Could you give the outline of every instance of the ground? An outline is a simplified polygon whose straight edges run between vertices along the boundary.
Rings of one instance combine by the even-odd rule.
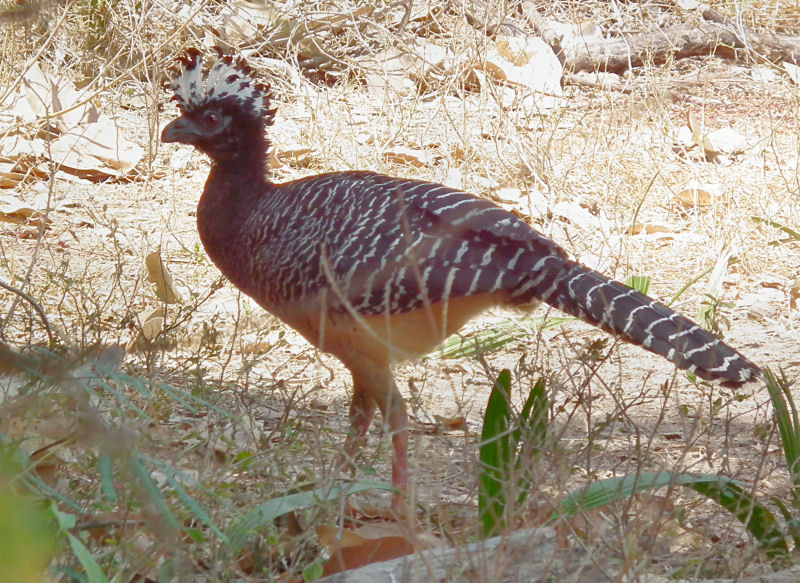
[[[48,458],[49,475],[33,463],[24,470],[58,493],[61,509],[98,528],[88,541],[106,573],[154,575],[163,565],[215,581],[295,576],[319,554],[314,528],[336,523],[340,506],[322,504],[299,515],[300,530],[267,524],[248,540],[248,552],[232,558],[209,524],[225,530],[247,509],[292,490],[324,487],[341,479],[333,464],[346,433],[350,378],[338,361],[320,353],[221,279],[199,245],[194,213],[209,166],[204,156],[180,146],[159,144],[159,129],[178,114],[159,82],[178,49],[200,40],[189,21],[167,50],[164,30],[149,31],[159,42],[136,39],[145,67],[115,53],[124,64],[100,68],[105,86],[85,71],[101,63],[96,56],[58,71],[79,86],[98,87],[96,105],[146,152],[133,179],[100,182],[58,172],[24,180],[6,192],[25,202],[47,193],[53,203],[46,222],[8,223],[0,235],[0,262],[5,280],[35,297],[79,370],[104,379],[96,385],[71,371],[64,382],[21,389],[17,377],[8,381],[0,411],[0,430],[12,440],[28,440],[31,457],[67,438]],[[754,59],[693,58],[630,70],[625,93],[566,84],[562,100],[542,115],[523,117],[494,100],[492,84],[466,88],[436,80],[412,95],[375,96],[353,58],[314,75],[288,55],[282,68],[258,55],[276,57],[263,46],[247,47],[257,72],[271,79],[279,112],[270,132],[278,162],[271,169],[276,182],[333,170],[365,169],[457,185],[518,213],[580,261],[619,279],[649,275],[651,294],[696,319],[710,300],[717,305],[716,331],[751,360],[795,379],[800,372],[797,299],[800,295],[798,240],[785,230],[800,226],[798,86],[783,72]],[[689,379],[665,361],[575,321],[554,322],[561,315],[543,308],[530,314],[490,312],[462,332],[468,338],[502,327],[512,338],[498,347],[452,359],[439,354],[397,367],[397,379],[412,414],[412,480],[417,501],[427,510],[419,529],[456,544],[476,536],[477,448],[487,396],[501,368],[512,369],[512,395],[518,407],[538,377],[545,378],[551,419],[546,450],[534,461],[534,490],[510,522],[515,527],[540,525],[559,499],[589,481],[645,470],[719,473],[741,480],[759,494],[788,499],[789,485],[766,391],[756,382],[737,392]],[[673,488],[559,526],[566,545],[572,536],[636,567],[628,573],[670,573],[673,577],[734,576],[767,568],[753,543],[729,516],[699,496]],[[5,341],[19,347],[46,342],[39,320],[14,294],[3,295]],[[739,151],[710,160],[701,146],[680,141],[690,113],[702,136],[730,127],[745,139]],[[388,442],[377,423],[356,478],[390,481]],[[157,250],[182,299],[166,306],[148,280],[144,257]],[[474,28],[457,11],[442,21],[454,28],[426,40],[466,46],[481,55]],[[124,346],[127,352],[104,373],[87,353],[94,346]],[[141,337],[142,314],[161,307],[160,335],[151,343]],[[164,554],[157,542],[179,525],[186,536],[185,549]],[[69,43],[52,31],[61,8],[56,2],[46,22],[26,21],[24,25]],[[66,9],[70,22],[96,23],[102,13]],[[386,504],[386,491],[354,496],[356,504]],[[60,58],[57,50],[35,43],[45,68]],[[30,48],[17,28],[6,28],[6,45]],[[3,80],[11,89],[24,71],[17,61]],[[148,489],[137,469],[144,466],[163,497]],[[597,3],[598,24],[615,18],[604,3]],[[554,3],[553,17],[567,18],[571,3]],[[90,33],[69,45],[70,54],[81,55]],[[126,9],[117,6],[105,14],[114,27]],[[55,564],[78,565],[65,548]],[[90,412],[95,424],[76,421],[76,411]],[[206,5],[201,11],[209,21],[223,11]],[[680,192],[705,192],[695,205]],[[402,146],[414,151],[410,159],[391,154]],[[297,19],[317,13],[285,7]],[[116,41],[99,34],[98,48]],[[635,224],[656,230],[633,235]],[[151,9],[163,16],[167,7],[154,2]],[[733,546],[739,559],[722,561]]]

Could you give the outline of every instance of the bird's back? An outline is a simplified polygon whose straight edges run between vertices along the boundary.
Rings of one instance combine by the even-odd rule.
[[[542,256],[566,257],[561,249],[510,213],[476,197],[438,184],[394,178],[368,172],[341,172],[314,176],[287,183],[268,186],[244,219],[240,229],[236,265],[246,264],[244,280],[245,291],[267,307],[313,299],[327,289],[331,310],[355,310],[358,314],[405,313],[429,303],[495,291],[512,291]]]

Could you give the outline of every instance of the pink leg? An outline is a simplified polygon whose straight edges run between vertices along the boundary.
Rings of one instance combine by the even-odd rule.
[[[385,420],[388,425],[392,439],[393,450],[392,463],[392,485],[398,492],[393,495],[392,502],[392,511],[399,516],[406,516],[406,498],[408,487],[407,459],[408,455],[409,428],[406,404],[393,381],[390,377],[389,381],[391,384],[388,390],[384,389],[380,395],[376,395],[376,400]]]
[[[353,376],[354,394],[351,406],[351,423],[352,431],[345,444],[345,454],[351,458],[361,444],[377,406],[380,410],[390,431],[392,442],[392,485],[397,490],[392,499],[392,511],[399,516],[406,516],[406,495],[408,488],[407,460],[409,435],[407,411],[405,403],[395,384],[388,366],[378,366],[363,361],[357,366],[348,366]]]
[[[359,387],[354,387],[354,392],[350,407],[349,415],[350,421],[350,430],[345,441],[344,448],[344,454],[340,462],[340,466],[343,470],[353,466],[356,454],[363,447],[366,434],[376,411],[376,404],[374,400],[368,392]]]

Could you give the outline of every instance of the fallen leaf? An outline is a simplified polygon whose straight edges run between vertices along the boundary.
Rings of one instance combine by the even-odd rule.
[[[151,347],[153,342],[163,330],[165,315],[164,306],[155,308],[149,307],[139,313],[136,317],[138,325],[138,329],[135,335],[128,343],[125,348],[126,352],[135,352],[147,349]]]
[[[721,155],[726,156],[744,152],[747,145],[746,140],[741,134],[732,128],[728,127],[717,130],[707,135],[703,140],[703,147],[708,158],[713,158]]]
[[[44,207],[36,208],[40,205],[21,201],[17,198],[9,195],[0,195],[0,220],[13,223],[20,224],[24,223],[30,225],[42,225],[45,220]],[[45,201],[44,206],[47,206]]]
[[[410,148],[402,146],[398,146],[384,151],[382,156],[383,160],[393,163],[408,165],[416,167],[422,167],[432,165],[435,161],[434,157],[424,150]]]
[[[435,423],[421,423],[420,427],[425,434],[436,435],[440,435],[447,434],[451,432],[463,432],[468,430],[467,420],[464,416],[452,417],[447,417],[434,415]]]
[[[486,58],[485,71],[495,77],[498,81],[526,87],[532,91],[557,96],[562,95],[561,80],[563,73],[563,67],[553,51],[542,39],[535,37],[516,37],[500,36]]]
[[[680,192],[673,197],[672,201],[675,205],[684,210],[695,209],[702,207],[709,207],[712,203],[713,198],[711,193],[706,190],[695,188],[691,188]]]
[[[670,226],[664,223],[641,223],[637,222],[630,226],[625,230],[625,234],[632,235],[644,234],[667,233],[671,231]]]
[[[275,156],[278,161],[289,165],[293,167],[307,167],[312,161],[312,148],[302,144],[292,144],[294,145],[281,146],[275,150]]]
[[[697,145],[702,145],[702,126],[699,122],[694,112],[690,108],[687,112],[687,124],[689,129],[691,133],[692,142]]]
[[[781,64],[789,77],[796,85],[800,85],[800,66],[790,62],[785,61]]]
[[[397,529],[386,529],[378,528],[350,530],[326,525],[319,525],[315,529],[321,544],[327,548],[330,558],[323,568],[324,576],[359,567],[376,562],[381,562],[411,554],[415,551],[414,545],[404,534],[396,534]]]
[[[40,118],[49,118],[62,132],[82,123],[92,123],[97,121],[99,117],[98,110],[90,101],[79,105],[84,99],[84,94],[77,91],[73,83],[68,78],[54,74],[45,74],[36,62],[32,64],[24,76],[23,83],[27,102],[33,112]]]
[[[169,304],[172,303],[180,303],[182,300],[179,290],[175,287],[172,275],[166,267],[161,256],[161,250],[152,252],[146,256],[146,267],[148,275],[148,281],[155,283],[156,287],[155,292],[158,298]]]
[[[128,140],[120,128],[109,118],[103,118],[99,121],[72,128],[51,142],[50,151],[53,162],[58,166],[70,170],[81,177],[95,179],[124,176],[134,168],[144,155],[144,149]]]

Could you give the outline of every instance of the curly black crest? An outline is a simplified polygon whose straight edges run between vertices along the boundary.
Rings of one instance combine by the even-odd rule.
[[[206,72],[202,69],[203,57],[199,50],[193,47],[177,59],[179,65],[171,70],[172,76],[167,85],[174,94],[173,99],[183,114],[198,110],[211,103],[228,104],[235,107],[248,116],[261,121],[267,126],[273,124],[276,108],[270,108],[272,96],[269,84],[259,82],[254,77],[255,72],[242,57],[223,55],[221,49],[215,48],[218,55]]]

